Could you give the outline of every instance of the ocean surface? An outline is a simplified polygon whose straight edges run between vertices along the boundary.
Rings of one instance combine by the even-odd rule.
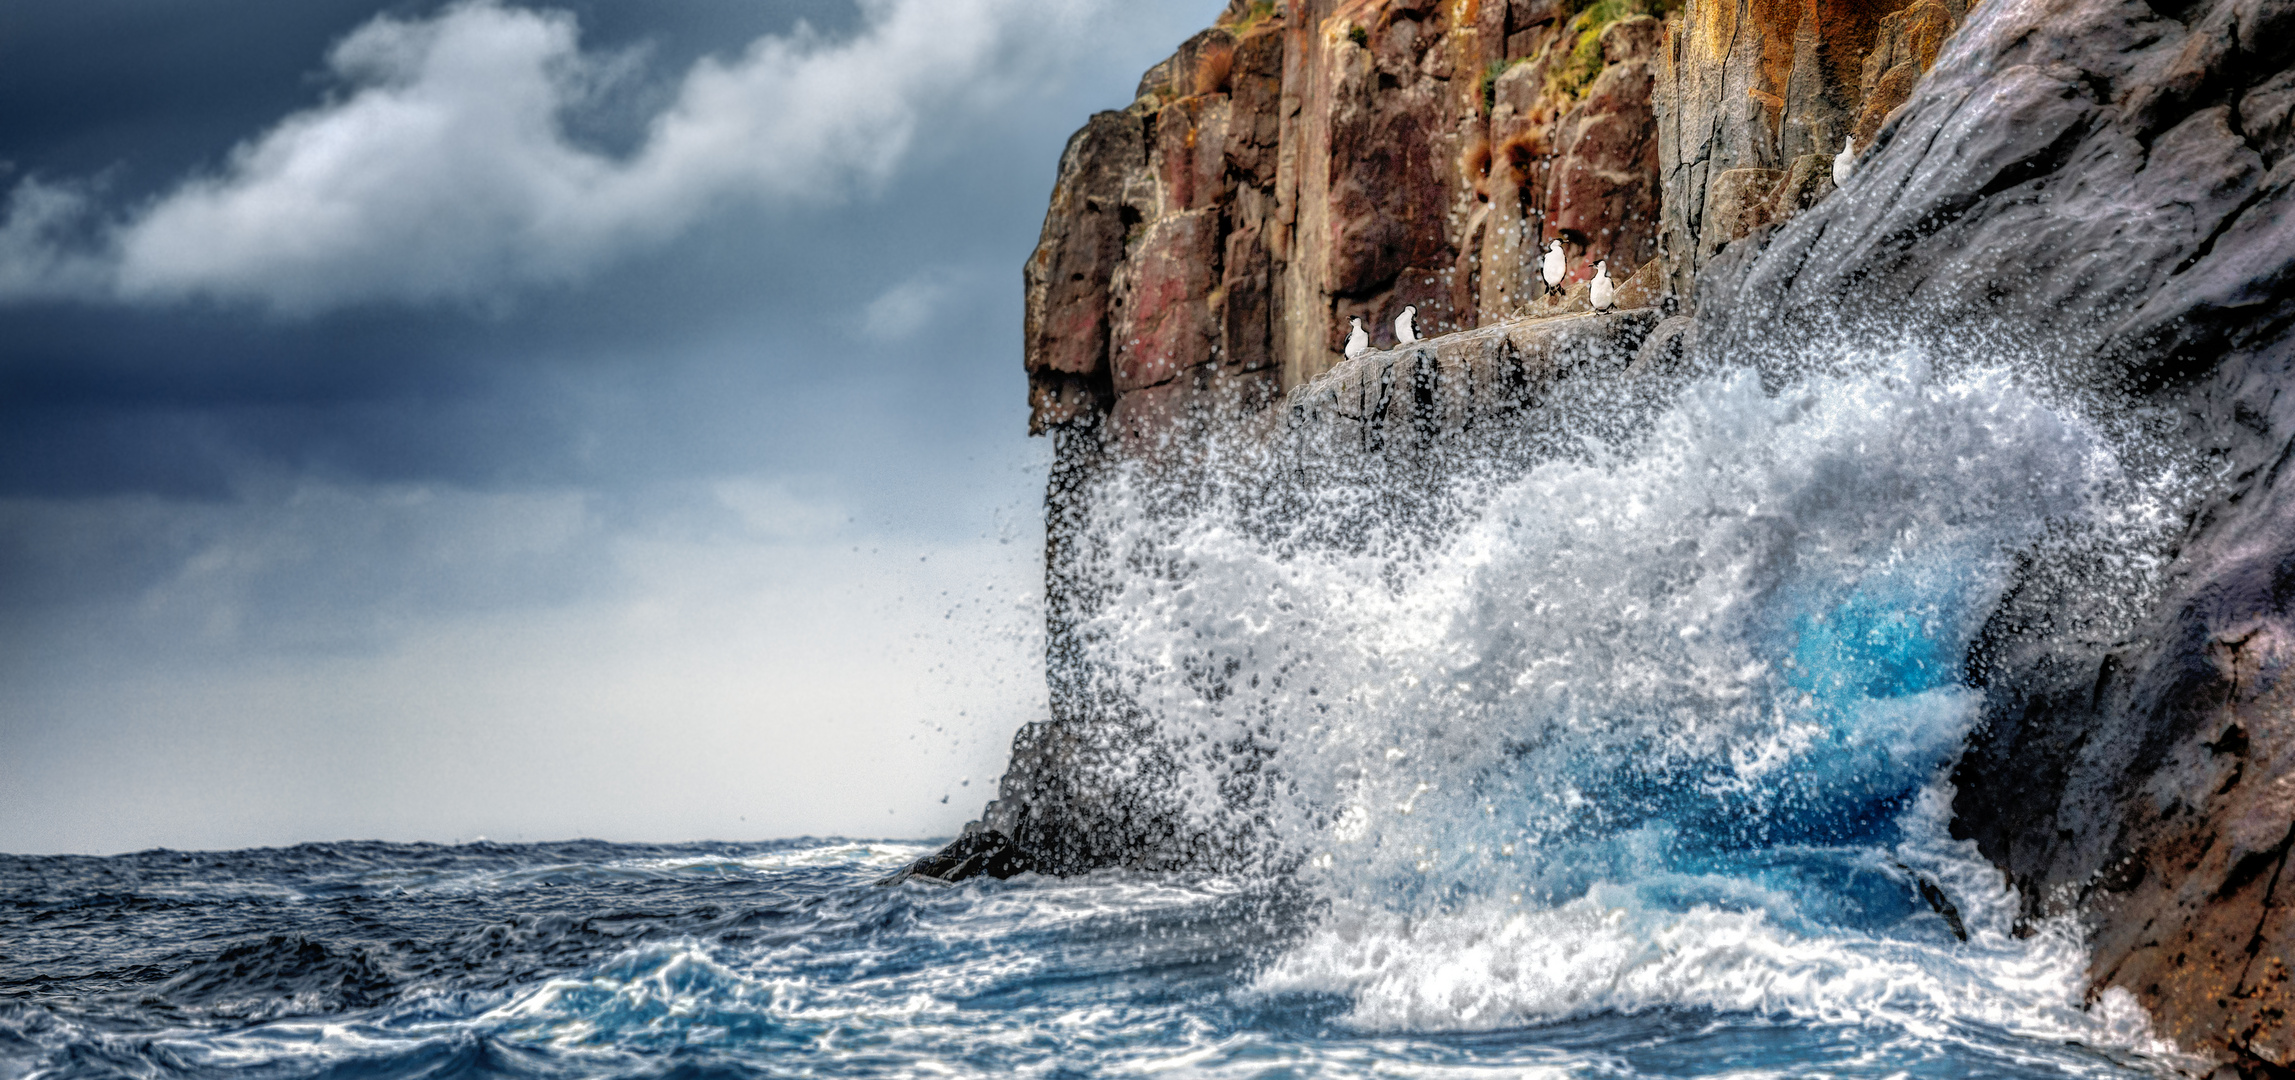
[[[2180,1064],[2125,992],[2089,993],[2078,925],[2022,922],[1999,873],[1950,831],[1951,763],[1982,716],[1982,628],[2015,582],[2066,567],[2054,620],[2107,641],[2149,580],[2157,538],[2177,522],[2174,473],[2085,408],[2003,367],[1864,353],[1787,386],[1740,367],[1689,380],[1658,408],[1557,391],[1516,443],[1452,463],[1406,455],[1258,457],[1249,445],[1195,468],[1113,470],[1074,507],[1074,580],[1100,583],[1055,654],[1054,694],[1095,721],[1062,778],[1194,839],[1219,873],[883,883],[930,843],[802,840],[725,846],[329,844],[236,853],[0,858],[0,1080],[211,1077],[439,1080],[460,1077],[1030,1076],[1411,1077],[2023,1077],[2167,1075]]]
[[[2077,952],[2059,927],[2022,940],[2008,933],[2004,900],[1929,864],[1956,893],[1971,939],[1961,944],[1900,869],[1853,851],[1793,851],[1794,872],[1834,882],[1829,895],[1866,892],[1856,928],[1774,916],[1778,898],[1680,906],[1626,889],[1549,910],[1465,908],[1383,924],[1347,916],[1283,880],[1127,877],[876,884],[927,844],[801,840],[759,844],[316,845],[236,852],[0,858],[0,1078],[231,1077],[300,1078],[887,1076],[1655,1076],[2019,1077],[2164,1075],[2169,1066],[2124,1001],[2082,1005]]]

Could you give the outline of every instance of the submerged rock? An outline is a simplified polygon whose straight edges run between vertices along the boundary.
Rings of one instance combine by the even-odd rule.
[[[1009,838],[993,830],[982,829],[970,832],[938,851],[917,860],[882,883],[891,883],[914,878],[953,883],[983,876],[996,879],[1005,879],[1036,870],[1034,860]]]

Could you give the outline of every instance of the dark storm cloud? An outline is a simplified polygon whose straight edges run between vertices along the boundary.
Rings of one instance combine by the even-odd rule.
[[[0,191],[54,198],[48,217],[0,223],[0,744],[0,851],[222,846],[348,836],[448,839],[478,832],[663,838],[953,829],[966,808],[938,802],[960,775],[993,775],[1012,729],[1042,709],[1036,611],[1042,448],[1025,440],[1019,280],[1066,137],[1091,111],[1125,104],[1139,72],[1217,12],[1219,2],[601,0],[484,7],[298,0],[108,0],[101,4],[0,4]],[[571,61],[582,78],[553,91],[563,137],[527,127],[499,161],[489,140],[404,181],[419,210],[473,171],[497,182],[460,234],[425,240],[385,213],[296,264],[278,259],[298,190],[247,157],[284,129],[346,117],[375,74],[328,64],[362,27],[394,26],[393,49],[449,26],[517,35],[564,25],[579,26],[503,70],[536,72],[536,56]],[[649,124],[689,101],[703,60],[810,98],[852,123],[812,130],[813,170],[658,149]],[[518,194],[568,160],[631,191],[645,161],[675,165],[639,198],[577,202],[587,224],[534,236]],[[901,11],[981,13],[993,35],[937,34],[909,52],[838,53]],[[135,277],[135,239],[168,209],[248,210],[171,248],[170,278]],[[750,43],[777,34],[787,57],[844,56],[822,79],[777,83]],[[936,734],[969,715],[962,751]]]
[[[244,302],[118,303],[95,297],[0,304],[0,493],[60,495],[130,491],[221,497],[239,472],[266,464],[360,480],[434,479],[463,484],[593,483],[698,470],[851,462],[890,442],[967,438],[1018,420],[1016,265],[1033,233],[1059,139],[1086,103],[1022,93],[998,116],[911,135],[913,171],[893,173],[871,193],[809,198],[800,210],[764,205],[724,207],[673,243],[630,251],[574,282],[534,282],[482,299],[412,307],[384,300],[286,318]],[[182,177],[213,176],[234,145],[273,128],[280,116],[342,105],[316,67],[331,45],[373,24],[358,5],[185,5],[151,3],[77,20],[44,5],[12,12],[0,93],[40,107],[11,111],[0,125],[0,152],[51,183],[102,171],[128,177],[101,197],[123,214],[184,189]],[[697,57],[737,64],[743,42],[809,21],[825,42],[862,25],[846,5],[576,4],[584,51],[644,60],[580,115],[624,112],[623,129],[666,106]],[[872,300],[889,290],[931,308],[908,304],[910,336],[857,332]],[[386,8],[405,27],[476,10],[511,15],[524,8]],[[842,409],[776,409],[818,392],[845,399]],[[1120,101],[1122,78],[1109,78],[1093,105]]]

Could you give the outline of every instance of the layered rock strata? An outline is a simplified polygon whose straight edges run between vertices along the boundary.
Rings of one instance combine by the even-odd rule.
[[[1965,14],[1959,0],[1806,0],[1745,5],[1703,0],[1669,13],[1666,0],[1238,0],[1223,18],[1145,75],[1129,108],[1095,115],[1065,152],[1041,240],[1025,271],[1032,430],[1102,420],[1135,446],[1172,438],[1195,417],[1258,411],[1334,364],[1351,318],[1361,316],[1376,345],[1393,344],[1392,317],[1409,303],[1429,333],[1475,327],[1522,312],[1546,293],[1536,262],[1549,243],[1561,242],[1575,282],[1604,260],[1616,281],[1646,270],[1668,295],[1686,295],[1696,273],[1730,242],[1807,207],[1831,189],[1831,154],[1850,133],[1867,145]]]
[[[1035,431],[1100,421],[1134,448],[1183,433],[1192,418],[1259,411],[1337,362],[1351,317],[1361,316],[1378,346],[1393,344],[1392,318],[1414,304],[1425,333],[1475,327],[1514,314],[1540,297],[1535,257],[1550,240],[1562,241],[1576,281],[1604,259],[1620,281],[1656,258],[1660,200],[1654,94],[1665,27],[1630,0],[1607,0],[1578,11],[1555,0],[1295,0],[1287,6],[1241,3],[1144,77],[1131,107],[1097,115],[1068,144],[1040,243],[1027,266],[1026,358]]]

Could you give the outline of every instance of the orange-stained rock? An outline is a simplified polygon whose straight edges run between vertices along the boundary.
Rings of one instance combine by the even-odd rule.
[[[1673,290],[1687,296],[1697,273],[1756,216],[1780,221],[1822,185],[1811,179],[1793,186],[1790,198],[1755,214],[1740,191],[1713,191],[1724,175],[1755,169],[1777,173],[1781,183],[1800,158],[1837,152],[1845,136],[1856,133],[1862,150],[1887,112],[1903,102],[1967,10],[1955,0],[1808,0],[1693,0],[1670,21],[1658,96],[1661,169],[1667,191],[1660,240]],[[1706,215],[1717,208],[1728,216],[1709,222]]]
[[[1231,103],[1225,94],[1183,97],[1155,113],[1155,152],[1159,183],[1165,194],[1167,211],[1201,210],[1224,202],[1233,191],[1225,182],[1227,133]]]
[[[1204,94],[1225,93],[1235,48],[1233,35],[1223,27],[1213,27],[1197,34],[1181,45],[1171,57],[1149,69],[1143,76],[1135,93],[1136,98],[1151,100],[1158,105],[1165,101]]]
[[[1965,18],[1967,7],[1958,0],[1919,0],[1880,19],[1873,47],[1865,58],[1861,77],[1862,103],[1853,131],[1859,148],[1868,147],[1889,114],[1908,100],[1921,75],[1932,67],[1944,43]]]
[[[1659,20],[1656,0],[1577,8],[1556,0],[1295,0],[1264,6],[1242,0],[1146,74],[1129,108],[1094,119],[1083,148],[1065,157],[1043,240],[1029,270],[1028,350],[1034,429],[1091,419],[1131,394],[1207,364],[1231,371],[1275,370],[1288,388],[1336,363],[1349,318],[1359,314],[1381,344],[1406,303],[1428,328],[1470,328],[1531,308],[1545,293],[1537,263],[1548,240],[1563,242],[1570,282],[1583,282],[1602,259],[1621,281],[1662,260],[1662,302],[1686,302],[1696,271],[1732,241],[1801,211],[1831,193],[1830,156],[1846,133],[1869,133],[1907,94],[1966,11],[1958,0],[1697,0]],[[1109,346],[1117,294],[1130,306]]]

